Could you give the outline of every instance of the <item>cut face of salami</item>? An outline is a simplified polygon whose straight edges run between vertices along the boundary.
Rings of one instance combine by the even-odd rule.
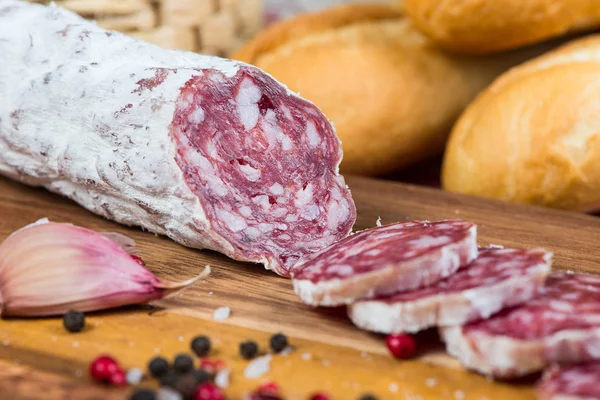
[[[442,338],[446,342],[448,352],[457,357],[468,367],[483,373],[503,377],[515,377],[538,371],[553,362],[566,363],[583,362],[600,358],[600,277],[586,274],[555,273],[549,276],[539,295],[523,305],[502,311],[488,319],[470,323],[463,326],[440,328]]]
[[[306,254],[318,250],[347,234],[355,218],[355,212],[342,178],[336,175],[336,167],[340,158],[339,142],[329,123],[315,107],[300,98],[288,95],[285,89],[257,69],[243,68],[233,77],[228,78],[218,71],[210,70],[188,81],[181,91],[171,128],[171,136],[177,144],[177,163],[181,169],[188,187],[197,195],[214,230],[234,244],[247,259],[256,260],[266,255],[279,273],[284,274]]]
[[[348,306],[348,313],[352,321],[360,328],[383,333],[415,332],[434,326],[447,326],[464,324],[470,321],[487,318],[505,308],[523,303],[535,296],[550,271],[552,254],[544,250],[483,248],[476,259],[453,275],[430,286],[389,296],[382,296],[369,300],[360,300]]]
[[[538,385],[538,400],[591,400],[600,399],[600,362],[599,362],[559,367],[556,366],[545,372],[541,381]]]
[[[10,0],[0,3],[0,154],[0,174],[65,195],[93,212],[128,225],[136,225],[169,237],[187,246],[217,250],[237,260],[259,262],[283,276],[303,257],[349,235],[357,212],[343,178],[337,173],[342,154],[340,144],[330,123],[314,105],[304,100],[255,67],[232,61],[185,52],[165,50],[115,32],[106,31],[63,9]]]
[[[359,299],[414,289],[432,284],[454,273],[459,267],[472,261],[477,256],[476,226],[470,222],[459,220],[449,220],[436,222],[416,221],[393,224],[369,229],[352,235],[309,257],[292,271],[293,282],[295,291],[305,303],[312,305],[332,306],[351,303]]]

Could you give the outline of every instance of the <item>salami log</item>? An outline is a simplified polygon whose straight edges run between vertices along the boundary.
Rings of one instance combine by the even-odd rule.
[[[544,373],[542,380],[538,385],[538,400],[595,400],[600,399],[600,362],[590,363],[560,367],[554,366]]]
[[[600,358],[600,277],[586,274],[555,273],[549,276],[539,295],[525,304],[503,311],[488,319],[470,323],[463,326],[440,328],[442,338],[446,343],[448,352],[461,360],[464,365],[479,372],[505,378],[521,376],[541,370],[551,363],[573,363],[584,362]]]
[[[399,293],[391,296],[384,296],[368,300],[360,300],[348,306],[348,313],[352,321],[360,328],[381,333],[415,332],[434,326],[444,326],[461,325],[471,321],[489,317],[493,314],[507,307],[521,304],[534,297],[550,272],[552,254],[544,250],[484,248],[480,250],[477,258],[468,265],[449,277],[433,285],[413,291]]]
[[[0,174],[67,196],[89,210],[120,223],[139,226],[156,233],[166,235],[186,246],[216,250],[238,260],[258,262],[282,275],[305,256],[348,235],[355,219],[355,206],[338,168],[342,156],[340,144],[330,123],[315,106],[292,93],[264,72],[245,64],[187,52],[165,50],[113,31],[107,31],[63,9],[10,0],[0,2]]]
[[[348,237],[319,252],[310,255],[292,271],[293,284],[296,292],[304,302],[311,305],[332,306],[351,303],[359,299],[394,293],[400,291],[414,289],[432,284],[454,273],[459,267],[472,261],[477,256],[476,226],[470,222],[459,220],[437,221],[439,222],[415,221],[394,224],[368,229]]]

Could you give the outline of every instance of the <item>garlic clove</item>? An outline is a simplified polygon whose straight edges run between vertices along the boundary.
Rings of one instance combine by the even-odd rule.
[[[105,235],[86,228],[64,223],[45,222],[31,225],[15,232],[0,245],[0,316],[45,316],[62,314],[68,310],[93,311],[126,305],[142,303],[159,299],[204,277],[211,271],[209,267],[198,277],[179,283],[168,282],[157,277],[134,260],[122,247],[122,242],[118,243]]]
[[[100,234],[106,237],[116,243],[119,244],[122,249],[131,255],[138,255],[139,253],[135,247],[135,241],[132,239],[122,234],[115,232],[100,232]]]

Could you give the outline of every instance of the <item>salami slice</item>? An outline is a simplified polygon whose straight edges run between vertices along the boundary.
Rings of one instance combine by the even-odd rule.
[[[136,225],[171,238],[187,246],[217,250],[237,260],[258,262],[282,275],[307,254],[314,252],[348,235],[355,219],[355,206],[338,168],[342,156],[340,144],[330,123],[315,106],[292,93],[264,72],[247,64],[186,52],[165,50],[112,31],[107,31],[63,9],[10,0],[3,0],[0,9],[0,174],[67,196],[93,212],[126,225]]]
[[[509,249],[486,248],[480,250],[477,258],[468,265],[449,277],[430,286],[412,291],[379,297],[369,300],[360,300],[348,306],[349,317],[359,328],[382,333],[416,332],[430,327],[458,325],[488,317],[505,308],[523,303],[534,297],[550,272],[552,254],[544,250]]]
[[[459,220],[437,221],[439,222],[417,221],[399,223],[368,229],[346,238],[319,252],[308,257],[292,271],[294,289],[304,302],[311,305],[332,306],[351,303],[359,299],[394,293],[400,291],[414,289],[432,284],[454,273],[462,265],[469,263],[477,256],[476,226],[470,222]]]
[[[542,369],[553,362],[564,363],[578,363],[600,358],[600,276],[584,274],[561,273],[550,274],[538,296],[523,305],[502,311],[489,319],[470,323],[462,326],[440,328],[442,338],[446,343],[448,352],[460,359],[465,366],[483,373],[505,378],[522,376]]]
[[[600,362],[589,363],[561,367],[555,366],[545,372],[541,381],[538,385],[538,400],[595,400],[600,399]]]

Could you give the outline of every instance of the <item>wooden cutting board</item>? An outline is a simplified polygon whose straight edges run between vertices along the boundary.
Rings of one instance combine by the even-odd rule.
[[[124,398],[128,389],[108,389],[92,384],[87,375],[87,364],[99,353],[110,353],[119,359],[124,368],[141,367],[156,353],[171,357],[176,353],[188,351],[190,338],[201,333],[209,334],[215,343],[213,357],[222,358],[232,371],[231,384],[227,391],[230,399],[239,399],[261,381],[245,379],[242,372],[247,363],[236,354],[239,341],[255,339],[265,351],[270,333],[281,331],[291,338],[295,351],[288,355],[274,357],[270,372],[263,378],[278,381],[287,399],[305,399],[316,390],[328,392],[336,399],[354,399],[366,392],[374,393],[381,399],[534,399],[534,392],[530,383],[497,383],[463,370],[457,362],[444,354],[433,331],[419,336],[420,355],[416,360],[399,362],[388,357],[382,337],[359,331],[345,317],[344,309],[313,309],[300,303],[292,291],[290,281],[276,276],[257,265],[238,263],[216,253],[185,248],[163,237],[118,225],[91,214],[68,200],[0,178],[0,240],[18,228],[45,216],[56,222],[70,222],[97,230],[122,232],[135,239],[149,268],[160,276],[181,280],[194,276],[208,264],[214,271],[209,277],[175,296],[151,305],[88,315],[86,329],[80,334],[67,334],[58,318],[0,321],[0,398],[27,399]],[[409,185],[351,177],[347,179],[358,208],[357,230],[373,226],[380,215],[383,224],[412,219],[464,218],[478,223],[480,244],[501,244],[507,246],[544,247],[555,252],[555,268],[599,272],[600,251],[596,238],[600,237],[600,219],[591,216],[480,199]],[[212,319],[214,309],[228,305],[233,313],[227,321],[217,322]]]

